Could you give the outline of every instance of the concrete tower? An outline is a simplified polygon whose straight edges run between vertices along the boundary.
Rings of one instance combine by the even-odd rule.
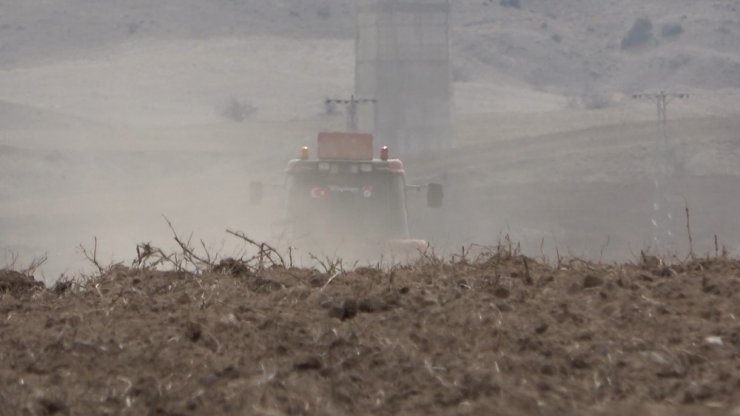
[[[375,104],[362,106],[358,109],[359,129],[374,132],[377,143],[390,145],[394,154],[406,154],[449,147],[452,143],[451,111],[452,94],[450,60],[449,31],[450,6],[448,0],[362,0],[358,6],[358,28],[356,46],[355,94],[357,98],[375,99]]]

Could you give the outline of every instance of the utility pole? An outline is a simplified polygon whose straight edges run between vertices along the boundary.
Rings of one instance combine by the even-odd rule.
[[[651,219],[653,227],[653,240],[657,247],[666,244],[661,237],[662,232],[670,242],[673,238],[673,215],[670,209],[666,187],[670,175],[674,172],[677,165],[676,158],[669,139],[667,130],[668,112],[668,106],[673,100],[690,98],[688,94],[680,93],[667,93],[663,91],[653,94],[634,94],[632,99],[650,101],[655,103],[657,107],[656,140],[653,176],[655,191],[655,196],[653,206],[654,213]]]
[[[633,99],[642,100],[647,100],[655,102],[657,106],[657,138],[659,144],[667,145],[668,140],[667,131],[667,112],[668,106],[674,99],[685,99],[689,98],[689,94],[679,93],[667,93],[662,91],[656,94],[637,94],[633,95]]]
[[[357,108],[359,104],[376,104],[378,100],[367,98],[356,98],[353,94],[350,99],[328,99],[324,102],[328,109],[333,107],[331,106],[338,104],[346,107],[347,127],[350,131],[357,131]]]

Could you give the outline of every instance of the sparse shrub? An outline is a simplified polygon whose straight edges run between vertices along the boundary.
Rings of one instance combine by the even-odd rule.
[[[217,107],[217,111],[220,116],[233,121],[241,122],[253,115],[257,112],[257,107],[249,103],[231,96],[225,103]]]
[[[504,7],[509,7],[519,9],[521,8],[520,0],[500,0],[500,5]]]
[[[645,44],[654,38],[652,31],[653,25],[650,19],[646,18],[638,18],[635,22],[630,30],[622,40],[621,45],[621,49],[628,49],[640,46]]]
[[[665,37],[669,37],[681,35],[684,31],[682,25],[677,23],[671,23],[663,25],[661,33]]]

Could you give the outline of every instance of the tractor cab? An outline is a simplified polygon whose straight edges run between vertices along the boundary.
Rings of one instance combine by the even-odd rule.
[[[317,158],[312,158],[308,147],[301,149],[300,158],[289,161],[287,169],[287,200],[286,215],[290,239],[308,246],[334,251],[339,248],[361,249],[363,254],[371,254],[373,248],[385,248],[389,245],[420,245],[418,241],[410,239],[406,202],[408,188],[420,189],[424,187],[409,187],[406,183],[404,166],[401,160],[391,158],[388,147],[381,148],[376,159],[373,144],[373,136],[369,134],[353,133],[320,133],[318,137]],[[440,185],[427,185],[427,198],[429,207],[439,207],[442,203],[442,190]]]

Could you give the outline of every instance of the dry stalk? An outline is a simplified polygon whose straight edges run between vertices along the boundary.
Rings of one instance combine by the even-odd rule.
[[[171,264],[177,271],[181,271],[183,266],[175,254],[171,254],[167,255],[164,251],[157,247],[152,246],[151,243],[143,243],[136,246],[137,257],[133,262],[133,267],[139,267],[145,269],[155,269],[160,266],[167,263]]]
[[[23,269],[22,274],[29,276],[34,275],[37,270],[47,262],[49,254],[45,253],[39,257],[35,257],[27,267]]]
[[[608,234],[607,237],[605,244],[601,247],[600,254],[599,264],[600,263],[604,262],[603,261],[604,254],[610,243],[610,237]]]
[[[201,270],[205,266],[206,271],[213,271],[217,266],[214,261],[215,261],[206,248],[205,253],[206,251],[206,259],[196,254],[195,250],[190,245],[190,238],[187,243],[181,240],[170,220],[165,216],[163,216],[173,234],[175,240],[182,250],[185,261],[193,265],[197,270]],[[204,248],[205,249],[205,244],[202,244]]]
[[[688,236],[689,246],[689,255],[692,259],[695,257],[693,247],[693,239],[691,230],[690,219],[690,212],[687,201],[685,201],[686,224]]]
[[[3,269],[11,270],[15,270],[18,263],[19,258],[19,254],[18,253],[14,251],[8,250],[8,252],[7,252],[10,256],[10,260]]]
[[[97,254],[98,242],[97,237],[94,237],[94,245],[91,253],[82,245],[79,246],[83,254],[87,261],[94,265],[97,269],[100,275],[104,275],[107,270],[98,262],[97,258]]]
[[[20,265],[20,255],[14,251],[8,250],[7,252],[11,259],[0,270],[13,270],[27,276],[33,276],[36,272],[48,259],[48,253],[44,253],[43,255],[33,258],[29,264],[25,267]]]
[[[338,277],[341,273],[342,272],[336,272],[331,276],[325,284],[320,290],[322,292],[331,284],[334,279]]]
[[[541,256],[542,261],[543,263],[547,263],[547,257],[544,252],[544,247],[545,239],[546,238],[542,237],[541,242],[539,248]]]
[[[331,260],[328,256],[323,260],[319,259],[318,257],[311,253],[309,253],[309,257],[314,261],[318,263],[323,269],[325,274],[332,275],[338,272],[344,272],[343,261],[340,259]]]
[[[485,263],[490,259],[495,248],[494,247],[476,244],[470,244],[468,247],[468,252],[471,253],[477,249],[478,253],[472,262],[473,265],[481,265]]]
[[[715,257],[715,258],[719,258],[719,250],[718,237],[715,233],[714,238]]]
[[[530,273],[530,270],[527,257],[523,255],[521,255],[525,269],[525,273],[526,283],[529,285],[533,283],[533,280]]]
[[[286,264],[284,259],[281,255],[275,248],[268,244],[263,242],[258,242],[248,237],[248,236],[241,232],[226,230],[226,232],[238,238],[255,247],[259,250],[257,255],[255,257],[258,261],[258,266],[261,271],[264,267],[264,264],[266,260],[270,262],[272,266],[280,266],[287,269]],[[292,247],[289,249],[290,257],[290,267],[293,268]]]

